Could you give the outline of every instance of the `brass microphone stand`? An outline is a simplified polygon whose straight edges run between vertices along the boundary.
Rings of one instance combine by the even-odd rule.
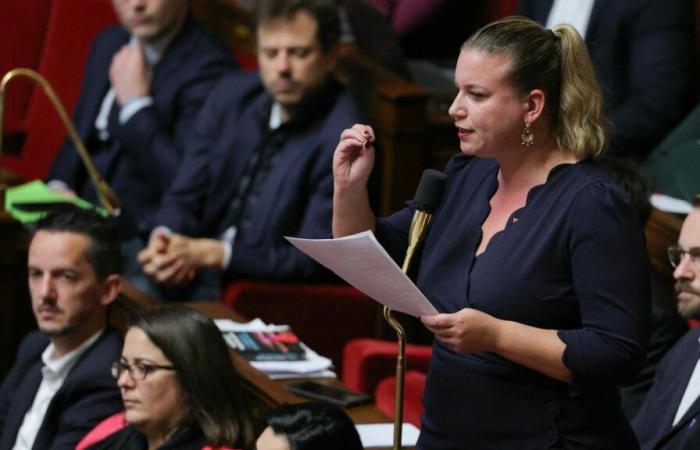
[[[398,345],[398,350],[396,372],[395,411],[393,445],[393,450],[400,450],[402,439],[403,411],[403,399],[405,364],[405,349],[406,339],[404,330],[402,326],[392,315],[392,310],[386,306],[383,309],[384,318],[395,331],[397,335]],[[431,219],[431,215],[425,212],[416,210],[409,232],[409,244],[402,267],[402,271],[407,274],[416,249]]]
[[[0,82],[0,137],[2,137],[2,129],[4,109],[4,99],[6,87],[11,80],[21,77],[27,78],[41,86],[63,123],[68,133],[71,138],[80,157],[97,192],[99,200],[101,204],[109,214],[113,214],[116,210],[120,208],[121,204],[116,194],[100,175],[96,169],[89,154],[57,95],[46,79],[32,69],[24,68],[16,68],[6,73]],[[0,138],[0,156],[2,153],[2,139]]]

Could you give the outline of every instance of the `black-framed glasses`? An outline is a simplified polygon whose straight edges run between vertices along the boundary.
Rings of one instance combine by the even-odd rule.
[[[127,363],[123,361],[114,361],[112,364],[111,372],[114,378],[118,379],[125,370],[131,379],[137,381],[144,380],[148,375],[150,373],[156,370],[175,370],[175,366],[158,365],[137,361],[132,364]]]
[[[694,265],[695,270],[700,271],[700,247],[694,247],[686,251],[686,250],[677,245],[673,246],[669,246],[667,250],[669,261],[671,265],[675,268],[679,266],[686,255],[688,255],[692,264]]]

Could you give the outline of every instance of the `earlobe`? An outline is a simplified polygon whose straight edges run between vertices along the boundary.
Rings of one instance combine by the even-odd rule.
[[[121,290],[122,282],[121,276],[116,274],[112,274],[107,277],[103,283],[103,292],[102,297],[100,301],[103,306],[107,306],[115,300],[119,294]]]
[[[324,63],[327,71],[330,72],[334,71],[336,67],[336,64],[341,52],[341,48],[340,44],[334,44],[333,47],[323,54]]]
[[[533,89],[529,94],[527,100],[527,104],[525,116],[524,121],[528,123],[533,123],[541,116],[545,106],[546,102],[545,96],[543,91],[539,89]]]

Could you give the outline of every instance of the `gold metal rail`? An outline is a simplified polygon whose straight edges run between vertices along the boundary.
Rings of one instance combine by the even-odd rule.
[[[6,73],[0,82],[0,137],[2,137],[2,129],[4,114],[4,100],[6,88],[10,81],[16,78],[24,77],[40,85],[59,116],[72,140],[79,155],[97,192],[100,203],[110,214],[121,207],[121,203],[115,193],[100,175],[95,167],[85,146],[76,130],[65,109],[55,92],[46,79],[32,69],[24,68],[16,68]],[[2,139],[0,138],[0,156],[2,153]]]

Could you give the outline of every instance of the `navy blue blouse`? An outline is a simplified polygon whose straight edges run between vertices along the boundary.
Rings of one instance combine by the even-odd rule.
[[[563,361],[573,374],[572,383],[563,383],[509,361],[493,353],[457,353],[435,339],[424,399],[425,408],[419,442],[420,449],[515,449],[586,448],[626,450],[638,447],[621,409],[616,384],[635,373],[642,363],[649,324],[650,298],[645,242],[639,221],[626,195],[591,162],[559,165],[552,170],[545,183],[530,190],[525,206],[513,213],[504,229],[493,236],[483,254],[474,256],[481,240],[481,226],[489,212],[489,202],[497,187],[498,163],[494,160],[456,156],[447,167],[447,188],[425,241],[415,283],[440,312],[452,313],[469,306],[498,318],[556,331],[566,346]],[[402,261],[413,210],[410,206],[377,223],[377,237],[397,261]]]

